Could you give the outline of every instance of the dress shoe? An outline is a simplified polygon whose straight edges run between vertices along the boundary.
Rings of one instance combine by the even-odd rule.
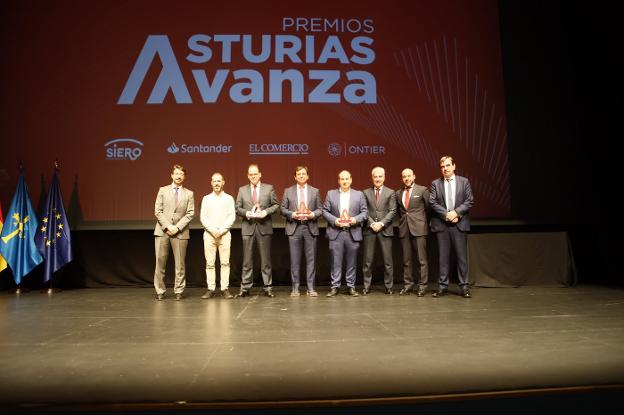
[[[426,288],[424,287],[419,287],[416,294],[418,298],[419,297],[423,297],[424,296],[426,292]]]
[[[470,298],[472,297],[469,289],[467,288],[463,288],[461,292],[461,296],[464,298]]]
[[[180,293],[176,293],[178,294],[175,294],[175,299],[176,301],[180,301],[183,297],[184,296]]]
[[[300,293],[299,290],[292,290],[290,294],[291,297],[300,297]]]
[[[264,295],[271,298],[275,297],[275,295],[271,287],[269,287],[264,291]]]
[[[157,294],[157,298],[156,296],[157,301],[162,301],[164,298],[164,294]]]
[[[410,287],[404,287],[399,293],[399,295],[410,295],[412,292],[412,288]]]
[[[362,290],[362,294],[366,296],[366,295],[370,294],[371,291],[370,288],[365,288]]]
[[[348,294],[353,297],[358,297],[359,295],[355,288],[351,287],[352,288],[349,288]]]
[[[250,296],[250,292],[246,290],[240,290],[240,291],[236,296],[235,294],[235,298],[247,297]]]
[[[312,290],[313,291],[308,291],[306,292],[307,296],[314,297],[318,297],[318,293],[316,291]]]
[[[215,294],[214,290],[209,290],[203,295],[202,295],[201,299],[209,299],[214,297],[215,295]]]
[[[329,297],[334,297],[338,295],[338,288],[334,287],[332,287],[330,291],[326,296]]]
[[[394,294],[393,293],[393,289],[391,288],[386,288],[385,290],[385,294],[390,295]]]
[[[222,297],[226,299],[231,299],[235,297],[229,292],[229,289],[225,288],[227,289],[222,290],[221,293]]]
[[[435,298],[440,297],[447,295],[448,291],[447,289],[438,289],[438,291],[433,293],[432,296],[433,297]]]

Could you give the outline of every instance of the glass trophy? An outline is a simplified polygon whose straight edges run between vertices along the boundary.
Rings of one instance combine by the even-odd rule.
[[[351,218],[348,213],[347,210],[348,209],[344,209],[339,219],[339,224],[344,225],[350,225],[351,223]]]
[[[295,212],[295,216],[297,220],[307,220],[308,218],[309,213],[311,212],[307,207],[304,202],[300,202],[299,208],[297,212]]]
[[[261,218],[262,216],[262,210],[258,203],[255,203],[250,212],[250,217],[253,218]]]

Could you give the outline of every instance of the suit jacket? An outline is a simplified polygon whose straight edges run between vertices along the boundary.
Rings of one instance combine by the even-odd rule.
[[[260,183],[260,188],[258,198],[258,204],[262,210],[266,210],[267,214],[264,218],[256,218],[248,219],[245,214],[252,209],[254,205],[251,196],[251,185],[248,184],[239,188],[238,194],[236,200],[236,214],[242,218],[241,233],[244,236],[251,236],[257,228],[261,235],[266,235],[273,234],[272,221],[271,215],[277,211],[279,206],[277,198],[272,185],[264,183]]]
[[[456,181],[455,210],[459,216],[459,221],[456,225],[459,230],[466,232],[470,230],[470,224],[469,211],[474,203],[474,199],[469,180],[462,176],[455,175]],[[438,178],[432,182],[430,192],[430,203],[433,213],[430,222],[432,232],[438,232],[443,230],[449,223],[445,220],[447,212],[445,193],[445,186],[443,178]]]
[[[190,234],[188,225],[194,216],[194,199],[193,192],[181,186],[178,197],[179,204],[175,205],[175,199],[173,191],[173,185],[160,187],[155,202],[155,214],[157,221],[154,232],[155,236],[166,236],[166,228],[170,225],[174,225],[178,227],[179,231],[172,237],[180,239],[190,239]]]
[[[376,234],[370,227],[374,222],[381,222],[384,226],[380,233],[390,237],[394,234],[392,223],[397,211],[397,204],[394,191],[384,185],[380,193],[379,202],[377,204],[375,189],[374,187],[368,188],[363,191],[363,193],[367,203],[368,215],[365,227],[364,228],[364,234]]]
[[[299,210],[298,201],[298,192],[297,185],[290,186],[284,190],[284,193],[280,208],[280,212],[286,219],[285,233],[289,236],[293,234],[295,231],[297,224],[306,224],[308,227],[312,235],[318,236],[319,232],[318,223],[318,219],[322,214],[322,208],[319,189],[313,187],[308,184],[306,189],[307,193],[308,209],[314,213],[314,218],[305,222],[297,221],[292,219],[292,214]]]
[[[399,237],[404,238],[409,235],[414,236],[426,236],[428,233],[428,227],[427,218],[429,214],[430,206],[429,204],[430,194],[429,190],[424,186],[414,184],[412,190],[407,211],[404,205],[404,195],[403,193],[405,189],[401,189],[396,192],[397,208],[399,219]]]
[[[348,228],[351,235],[355,241],[360,241],[363,239],[362,234],[362,223],[368,218],[368,211],[365,198],[362,192],[350,188],[349,212],[350,217],[354,218],[357,223]],[[328,223],[326,233],[326,237],[331,240],[335,240],[341,231],[341,229],[335,225],[335,220],[341,217],[340,206],[340,190],[336,189],[328,191],[323,207],[323,216]]]

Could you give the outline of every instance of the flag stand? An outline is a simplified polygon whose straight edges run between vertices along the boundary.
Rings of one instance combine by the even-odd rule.
[[[40,292],[48,294],[48,295],[62,291],[60,288],[53,287],[53,282],[52,277],[49,281],[48,288],[42,288]]]
[[[25,287],[21,287],[21,286],[19,283],[13,292],[12,290],[11,293],[14,293],[18,295],[21,294],[26,293],[30,291],[29,289]]]

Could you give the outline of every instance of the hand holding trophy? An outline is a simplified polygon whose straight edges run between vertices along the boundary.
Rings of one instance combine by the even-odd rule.
[[[304,221],[306,221],[309,217],[309,215],[311,212],[307,207],[304,202],[301,202],[299,206],[299,210],[295,212],[293,216],[295,220]]]
[[[347,209],[344,209],[338,221],[339,226],[346,227],[351,226],[352,222],[351,218],[349,215],[347,211]]]
[[[256,219],[264,217],[263,212],[259,205],[259,204],[256,203],[251,210],[251,211],[248,212],[247,217],[251,219]]]

